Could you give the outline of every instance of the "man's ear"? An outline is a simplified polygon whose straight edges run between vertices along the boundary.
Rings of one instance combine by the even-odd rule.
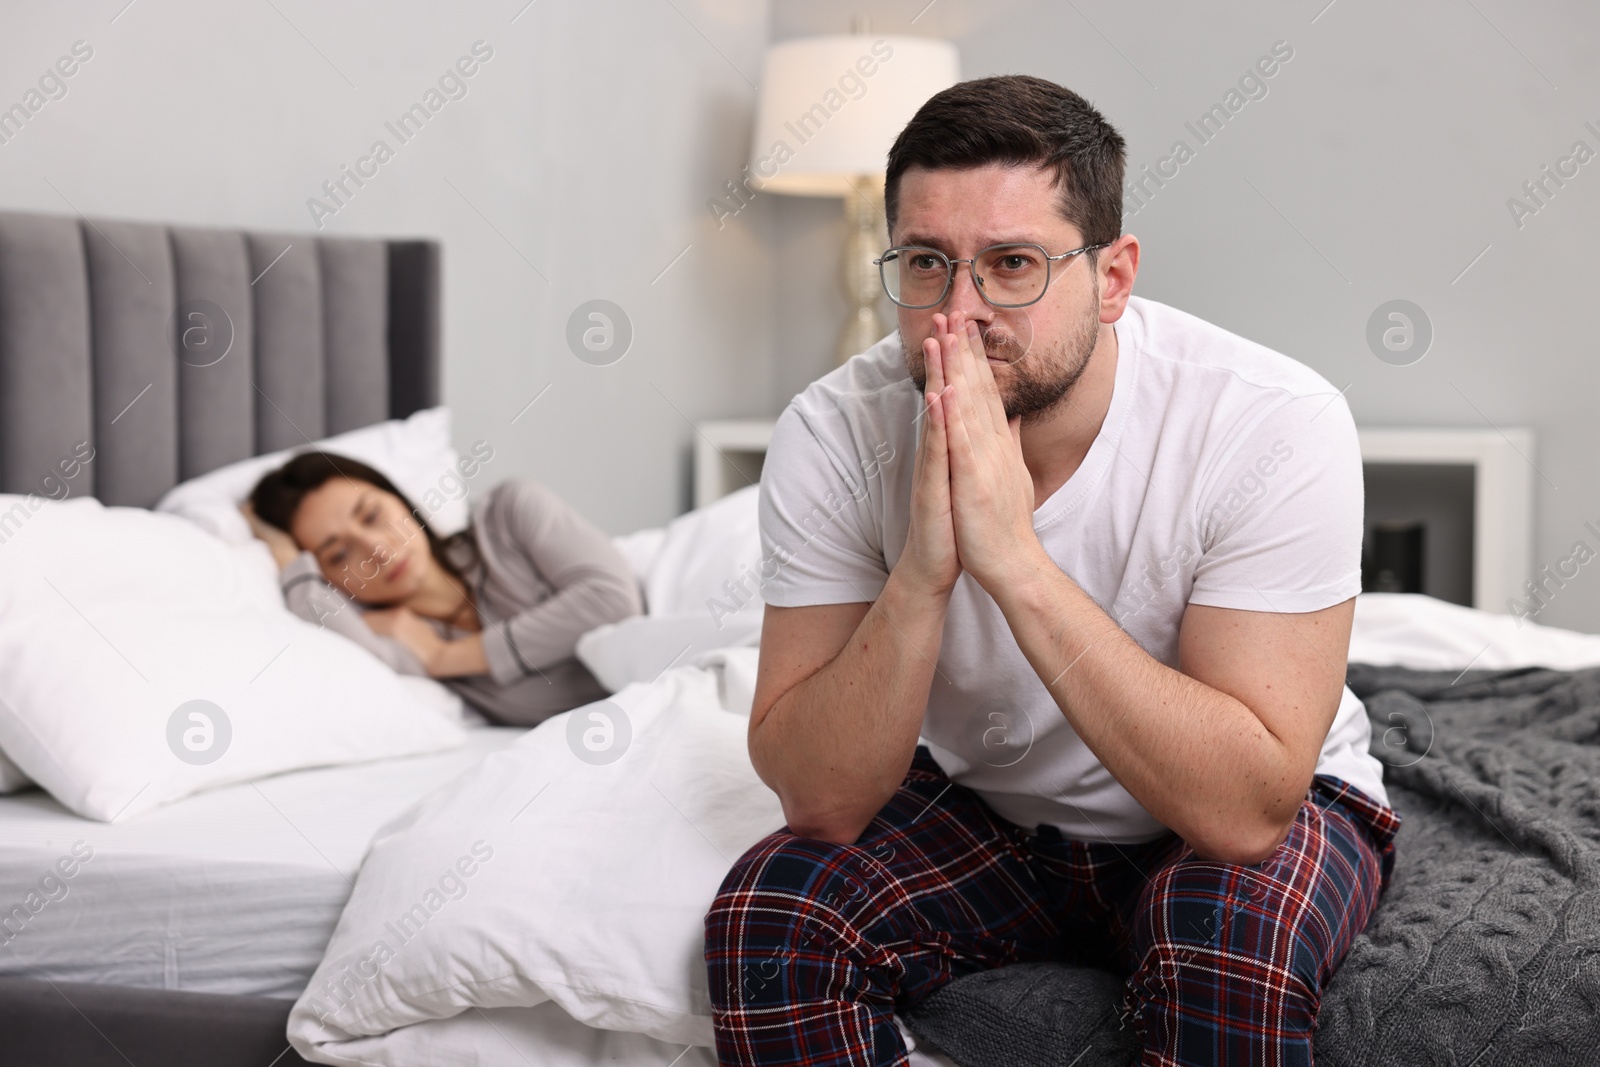
[[[1140,258],[1140,244],[1137,238],[1129,234],[1122,234],[1113,244],[1122,243],[1122,248],[1100,249],[1100,264],[1105,271],[1103,283],[1097,277],[1097,297],[1100,303],[1101,321],[1105,323],[1118,321],[1125,310],[1137,275]],[[1116,255],[1107,257],[1106,253],[1115,251]]]

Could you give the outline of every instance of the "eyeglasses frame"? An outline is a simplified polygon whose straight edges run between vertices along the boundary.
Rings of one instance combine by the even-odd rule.
[[[940,306],[948,297],[954,284],[956,264],[967,262],[976,292],[994,308],[1010,310],[1029,306],[1042,300],[1053,278],[1052,262],[1110,246],[1109,242],[1088,245],[1052,256],[1042,245],[1030,242],[1001,242],[978,250],[972,257],[952,258],[935,248],[915,245],[892,246],[872,262],[880,268],[880,280],[886,294],[897,306],[911,310],[924,310]],[[976,259],[995,249],[1015,247],[1038,249],[1044,255],[1047,265],[1046,280],[1039,295],[1031,300],[1020,304],[1001,304],[989,298],[976,272]],[[940,257],[947,265],[947,283],[939,297],[933,302],[921,305],[907,304],[895,298],[890,291],[884,268],[890,254],[911,249],[924,250]]]

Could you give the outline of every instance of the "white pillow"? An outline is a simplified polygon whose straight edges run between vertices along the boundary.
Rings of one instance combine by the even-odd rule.
[[[262,476],[282,465],[295,453],[316,449],[364,462],[389,477],[441,537],[463,529],[469,522],[466,476],[474,475],[493,458],[493,447],[482,441],[473,446],[471,459],[463,459],[451,443],[451,417],[448,408],[437,407],[416,412],[404,420],[391,420],[326,438],[310,444],[236,462],[183,482],[161,497],[154,510],[179,514],[226,541],[243,544],[253,538],[248,524],[238,510]]]
[[[719,624],[705,611],[679,615],[642,615],[599,626],[580,636],[574,649],[577,658],[609,692],[614,693],[635,682],[649,683],[671,666],[694,663],[699,656],[712,650],[759,643],[761,619],[759,609],[744,611]]]
[[[402,686],[410,690],[419,703],[447,719],[468,726],[488,725],[488,720],[452,690],[432,679],[418,676],[396,675]],[[0,795],[6,795],[33,788],[37,785],[4,752],[0,750]],[[734,685],[743,683],[744,679],[739,678],[728,684]]]
[[[645,592],[646,614],[592,629],[578,639],[575,657],[612,693],[636,682],[650,682],[670,666],[690,663],[709,650],[758,644],[764,615],[759,590],[761,564],[758,519],[758,487],[752,485],[679,517],[666,526],[649,528],[611,539],[628,561]]]
[[[636,682],[650,682],[671,665],[688,663],[709,650],[758,644],[763,617],[759,586],[761,566],[758,520],[758,486],[747,487],[681,516],[662,528],[650,528],[612,539],[640,581],[645,594],[646,614],[596,628],[579,637],[575,656],[612,693]]]
[[[0,517],[13,517],[0,553],[0,748],[29,776],[70,810],[102,821],[131,816],[201,790],[294,769],[414,754],[453,747],[465,737],[452,711],[424,698],[380,661],[351,641],[297,618],[284,608],[271,560],[260,544],[232,547],[180,518],[133,508],[107,508],[89,497],[56,503],[0,495]]]
[[[643,590],[665,539],[666,527],[651,527],[628,534],[613,537],[612,542],[625,558]]]
[[[749,486],[675,519],[666,528],[665,537],[652,562],[644,590],[649,615],[675,615],[702,614],[720,624],[736,617],[761,619],[763,608],[759,590],[762,563],[758,516],[758,486]]]

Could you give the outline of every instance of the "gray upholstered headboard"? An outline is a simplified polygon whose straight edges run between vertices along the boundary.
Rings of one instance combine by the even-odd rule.
[[[314,237],[0,212],[0,492],[60,495],[64,469],[73,468],[71,495],[93,494],[107,504],[149,506],[177,482],[238,460],[433,406],[439,399],[440,249],[436,242]],[[73,466],[86,444],[94,449],[92,463]]]

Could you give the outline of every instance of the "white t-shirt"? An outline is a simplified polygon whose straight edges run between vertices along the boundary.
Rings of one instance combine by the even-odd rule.
[[[1314,371],[1274,351],[1164,304],[1135,296],[1116,325],[1118,356],[1113,395],[1103,426],[1077,471],[1034,512],[1034,527],[1048,556],[1158,661],[1177,668],[1179,626],[1187,604],[1294,614],[1324,609],[1357,595],[1363,511],[1362,467],[1353,419],[1341,395]],[[779,607],[875,601],[906,544],[921,399],[905,368],[899,335],[891,335],[796,395],[777,422],[761,476],[762,599]],[[996,603],[964,572],[953,590],[921,733],[936,760],[953,780],[976,791],[1002,817],[1023,826],[1051,823],[1072,839],[1123,842],[1147,841],[1166,832],[1084,745],[1025,658]],[[1316,766],[1387,805],[1380,762],[1368,752],[1370,726],[1360,701],[1347,687]]]

